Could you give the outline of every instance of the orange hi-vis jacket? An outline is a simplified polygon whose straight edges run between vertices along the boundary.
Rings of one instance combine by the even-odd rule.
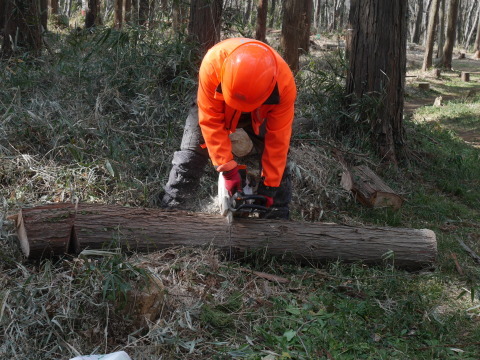
[[[211,160],[218,171],[227,171],[232,169],[238,164],[233,160],[232,149],[229,134],[235,131],[242,112],[228,106],[225,102],[222,94],[219,90],[221,71],[224,60],[239,46],[247,42],[260,42],[256,40],[241,38],[232,38],[221,42],[212,47],[205,56],[200,67],[198,94],[199,123]],[[262,158],[262,175],[266,186],[275,187],[279,186],[285,169],[291,134],[294,115],[294,104],[296,97],[296,88],[294,78],[289,67],[279,54],[272,49],[276,57],[277,65],[277,85],[274,91],[279,96],[273,101],[267,100],[263,105],[251,112],[253,129],[258,136],[261,126],[266,120],[265,146]]]

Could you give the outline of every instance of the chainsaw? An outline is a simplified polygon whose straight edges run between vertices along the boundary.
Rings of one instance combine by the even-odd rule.
[[[242,180],[242,191],[238,191],[232,196],[230,196],[225,186],[224,176],[220,172],[218,183],[218,202],[220,213],[224,218],[225,216],[230,225],[233,221],[233,217],[258,217],[268,211],[266,204],[266,200],[263,196],[254,194],[255,181],[247,176],[246,166],[239,166],[241,170],[239,170]]]

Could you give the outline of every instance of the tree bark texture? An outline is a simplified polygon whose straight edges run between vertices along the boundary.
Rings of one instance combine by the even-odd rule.
[[[299,49],[301,46],[301,38],[302,30],[301,21],[302,23],[303,0],[285,0],[283,3],[283,13],[281,39],[281,47],[283,51],[283,57],[294,74],[298,72],[299,68]]]
[[[91,28],[97,25],[99,25],[100,14],[99,13],[99,0],[88,0],[88,5],[85,18],[85,27],[87,28]]]
[[[377,227],[354,227],[334,224],[263,220],[264,219],[235,219],[233,225],[228,225],[223,217],[216,215],[154,209],[131,208],[109,205],[81,204],[76,207],[72,204],[57,204],[22,210],[16,218],[17,232],[24,254],[33,259],[68,253],[77,254],[84,249],[102,249],[109,246],[118,247],[131,251],[150,252],[171,247],[186,246],[204,247],[212,246],[234,255],[242,255],[247,251],[262,251],[275,256],[283,256],[287,259],[315,263],[331,260],[360,261],[367,263],[380,263],[386,253],[393,252],[395,265],[411,268],[419,268],[434,263],[437,251],[435,234],[431,230]]]
[[[425,48],[424,58],[422,67],[422,71],[426,71],[432,66],[433,56],[434,41],[436,24],[435,19],[439,18],[438,17],[438,12],[439,4],[440,0],[433,0],[431,4],[430,9],[428,20],[428,25],[426,37],[427,37]]]
[[[204,54],[214,45],[220,40],[221,20],[223,0],[192,0],[190,11],[190,19],[188,29],[190,41],[199,42],[201,49],[201,53]]]
[[[310,41],[311,23],[312,19],[313,7],[313,0],[303,0],[303,8],[301,16],[302,20],[300,24],[302,25],[301,37],[300,42],[300,49],[305,53],[309,53]]]
[[[438,27],[438,37],[437,58],[441,58],[443,55],[443,48],[445,40],[445,0],[440,0],[439,10],[439,14],[438,18],[439,20]]]
[[[412,42],[416,44],[420,44],[421,31],[423,18],[423,4],[424,0],[417,0],[418,7],[417,12],[416,20],[412,38]]]
[[[115,7],[114,14],[114,25],[116,29],[121,29],[123,25],[123,0],[114,0]]]
[[[0,41],[1,41],[3,34],[4,27],[6,18],[6,6],[7,0],[0,0]]]
[[[4,34],[1,57],[7,58],[21,52],[28,52],[35,57],[40,55],[42,47],[42,37],[41,24],[40,5],[38,0],[8,0],[5,6],[5,15]]]
[[[268,8],[268,0],[258,0],[257,11],[257,17],[256,30],[255,39],[260,40],[258,41],[266,42],[266,27]]]
[[[452,70],[452,64],[453,50],[455,42],[456,25],[458,14],[458,10],[459,0],[450,0],[448,15],[447,25],[446,36],[445,42],[443,50],[443,56],[440,62],[441,66],[448,70]]]
[[[50,14],[54,15],[58,14],[59,8],[59,0],[50,0]]]
[[[362,116],[369,121],[372,138],[372,143],[384,161],[396,165],[404,150],[403,106],[404,102],[404,85],[406,68],[407,2],[402,0],[352,0],[351,5],[348,43],[349,65],[346,88],[352,103],[364,97],[371,97],[376,99],[374,108],[363,111]]]

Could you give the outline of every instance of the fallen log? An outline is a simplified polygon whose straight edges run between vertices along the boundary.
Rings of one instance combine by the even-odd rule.
[[[361,165],[362,166],[357,166],[343,172],[341,180],[341,184],[344,189],[353,193],[356,199],[366,206],[375,208],[384,207],[391,207],[398,210],[402,205],[403,201],[402,197],[397,194],[377,175],[367,166]]]
[[[242,255],[249,251],[260,250],[275,256],[285,256],[289,259],[313,263],[319,263],[327,260],[360,261],[367,263],[379,263],[386,253],[392,253],[395,265],[412,269],[430,266],[435,260],[437,250],[435,234],[427,229],[390,228],[384,227],[357,227],[327,223],[309,223],[289,221],[254,219],[235,219],[233,225],[228,225],[223,217],[217,215],[157,209],[131,208],[112,205],[80,204],[76,207],[71,204],[62,204],[22,210],[15,218],[17,231],[25,255],[30,258],[37,259],[48,255],[77,254],[84,249],[100,249],[113,246],[136,252],[150,252],[171,247],[186,246],[212,246],[233,255]],[[58,238],[64,239],[66,233],[71,234],[67,245],[63,241],[61,246],[51,246],[57,243]],[[42,246],[49,250],[42,251]]]

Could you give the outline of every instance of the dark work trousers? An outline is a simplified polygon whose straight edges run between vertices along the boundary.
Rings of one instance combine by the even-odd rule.
[[[209,158],[207,149],[201,147],[205,142],[202,135],[198,121],[198,108],[195,104],[190,111],[186,121],[180,151],[175,151],[172,162],[172,167],[167,184],[164,186],[165,193],[162,200],[162,206],[169,207],[188,207],[189,201],[196,192],[202,175]],[[282,208],[288,214],[288,206],[291,200],[292,194],[292,185],[290,167],[287,163],[280,185],[274,197],[273,208]],[[243,128],[250,138],[259,154],[260,166],[261,168],[261,159],[264,148],[265,122],[261,127],[259,136],[254,133],[251,123],[251,113],[246,113],[241,115],[237,128]]]

